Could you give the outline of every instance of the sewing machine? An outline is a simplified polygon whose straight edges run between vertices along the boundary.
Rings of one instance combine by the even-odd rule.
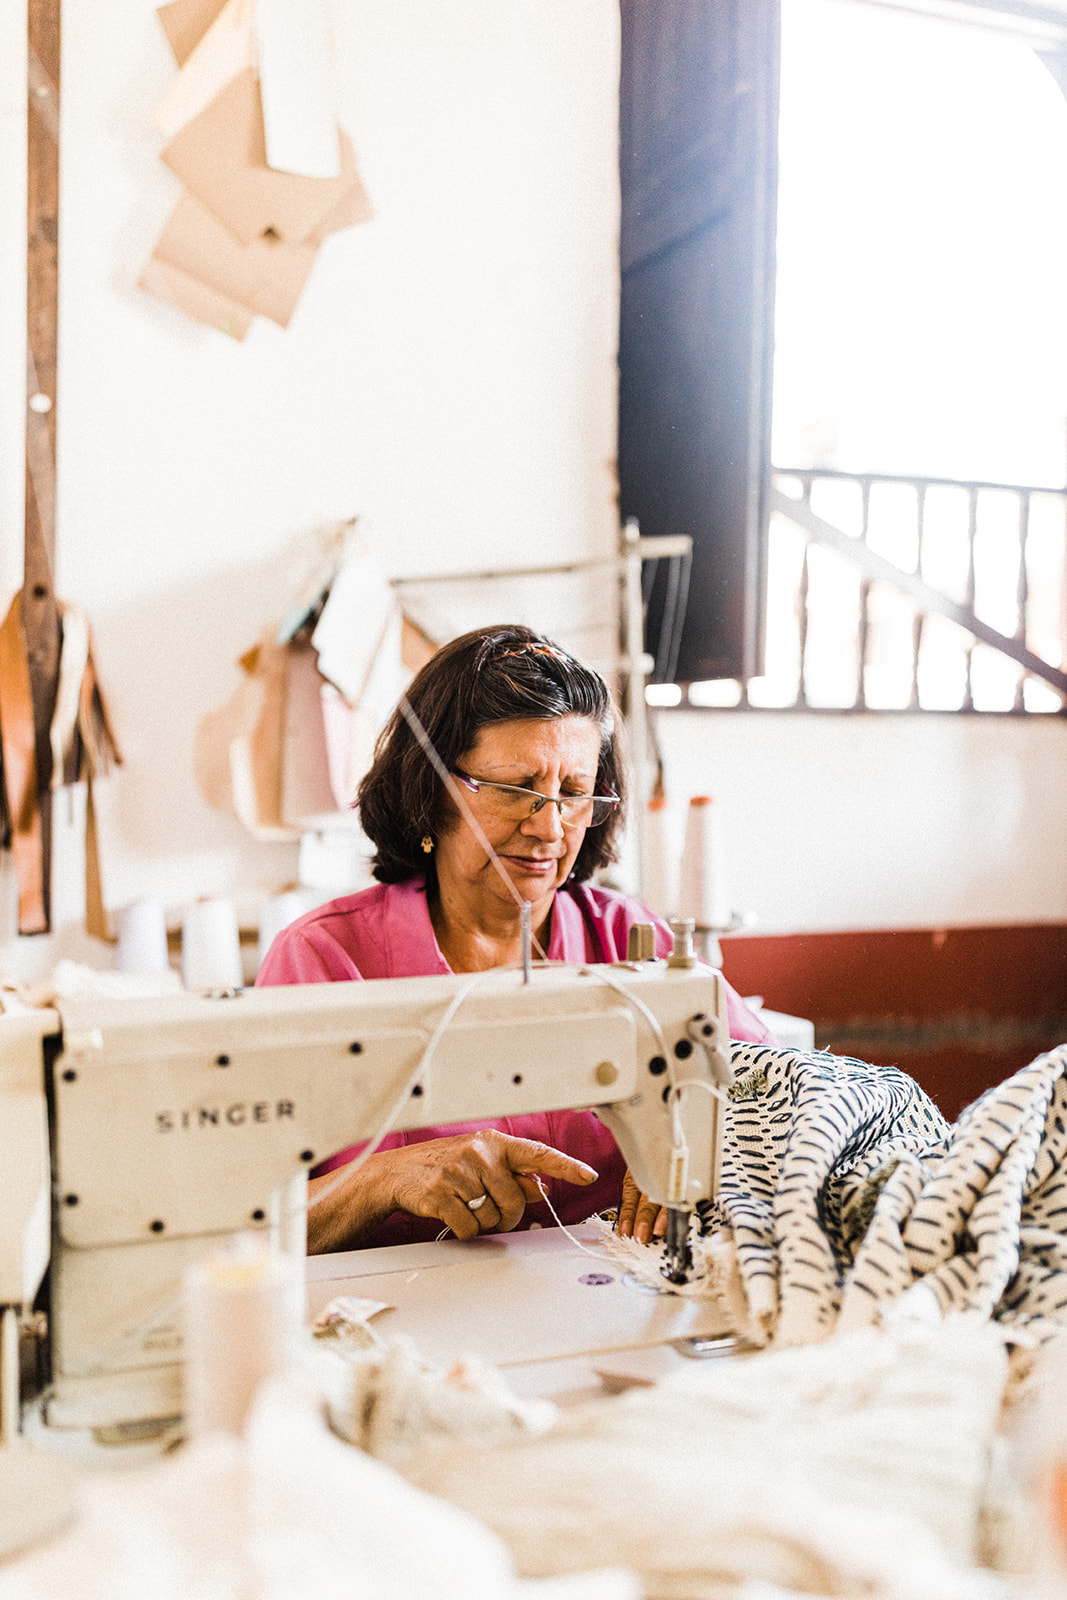
[[[608,967],[535,967],[528,983],[518,971],[177,996],[169,999],[73,1002],[0,1022],[0,1124],[6,1177],[0,1196],[0,1292],[5,1436],[16,1428],[18,1331],[47,1274],[49,1380],[43,1414],[50,1428],[134,1429],[181,1413],[181,1278],[189,1263],[240,1229],[266,1229],[281,1248],[304,1253],[307,1170],[328,1155],[379,1131],[591,1105],[615,1135],[643,1191],[669,1206],[668,1276],[685,1276],[688,1212],[716,1191],[721,1148],[720,1088],[729,1081],[724,991],[720,977],[681,951],[671,963],[641,960]]]

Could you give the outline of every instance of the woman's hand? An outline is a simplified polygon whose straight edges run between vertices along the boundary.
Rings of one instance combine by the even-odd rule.
[[[388,1154],[400,1158],[396,1163],[393,1195],[396,1209],[443,1221],[459,1239],[473,1239],[481,1231],[512,1231],[522,1218],[527,1201],[543,1197],[533,1175],[538,1173],[584,1185],[596,1180],[595,1169],[543,1143],[510,1136],[493,1129],[477,1133],[448,1136],[411,1145]],[[481,1201],[473,1210],[470,1201]]]
[[[308,1248],[311,1253],[352,1247],[395,1210],[439,1220],[461,1239],[471,1240],[484,1231],[512,1231],[521,1219],[528,1201],[543,1197],[533,1175],[540,1174],[587,1186],[597,1178],[595,1169],[543,1143],[510,1136],[494,1129],[475,1133],[452,1135],[375,1153],[319,1205],[309,1211]],[[332,1172],[310,1184],[311,1195],[337,1177]],[[473,1210],[468,1202],[481,1200]]]
[[[667,1218],[666,1208],[651,1200],[641,1192],[628,1168],[624,1177],[616,1230],[621,1237],[632,1237],[641,1243],[648,1243],[652,1240],[662,1238],[666,1230]]]

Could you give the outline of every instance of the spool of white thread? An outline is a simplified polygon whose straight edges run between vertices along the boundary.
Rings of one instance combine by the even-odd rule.
[[[204,898],[187,907],[183,919],[182,942],[182,976],[185,987],[190,990],[232,987],[240,987],[243,982],[242,966],[236,912],[232,900]]]
[[[129,904],[119,913],[117,962],[119,971],[134,974],[153,974],[169,970],[166,921],[163,907],[156,901],[142,899]]]
[[[284,892],[266,901],[261,908],[258,921],[258,940],[257,965],[261,965],[275,937],[295,920],[313,907],[319,897],[316,893],[302,888]]]
[[[671,812],[666,796],[653,796],[647,803],[645,823],[645,878],[642,897],[650,909],[666,919],[675,914],[677,896],[677,865],[675,853],[671,845]]]
[[[723,846],[717,805],[711,795],[690,797],[680,871],[678,915],[682,918],[692,918],[698,928],[722,930],[730,927],[731,911],[725,878]]]
[[[260,1383],[290,1366],[297,1356],[303,1312],[303,1263],[294,1257],[271,1252],[259,1238],[245,1235],[235,1239],[230,1249],[204,1258],[187,1270],[184,1281],[185,1391],[184,1409],[188,1434],[194,1441],[213,1431],[240,1435]]]

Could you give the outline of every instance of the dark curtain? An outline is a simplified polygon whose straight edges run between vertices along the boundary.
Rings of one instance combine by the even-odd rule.
[[[621,514],[638,518],[643,535],[688,534],[695,540],[689,596],[681,637],[668,646],[664,616],[667,572],[657,576],[648,607],[648,646],[657,657],[657,677],[685,681],[754,675],[762,664],[772,348],[779,38],[778,0],[622,0],[620,163],[622,189],[619,472]]]

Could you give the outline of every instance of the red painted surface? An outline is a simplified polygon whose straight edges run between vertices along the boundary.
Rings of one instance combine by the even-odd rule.
[[[917,1079],[950,1118],[980,1093],[1052,1046],[1067,1041],[1067,926],[1060,923],[1022,926],[777,935],[742,935],[722,940],[724,973],[743,995],[761,995],[768,1007],[813,1019],[817,1044],[838,1053],[898,1065]]]

